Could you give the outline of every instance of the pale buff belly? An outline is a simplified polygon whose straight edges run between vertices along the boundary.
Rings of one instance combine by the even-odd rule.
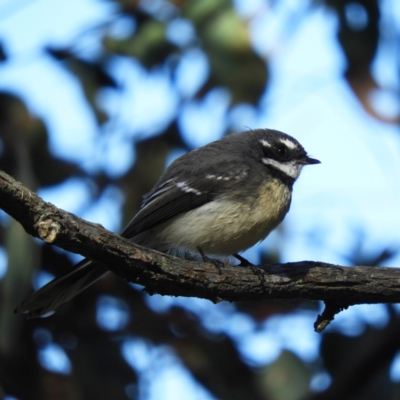
[[[291,199],[291,193],[289,189],[278,181],[274,181],[272,185],[268,185],[269,189],[263,188],[257,199],[252,206],[239,202],[213,201],[198,208],[176,217],[171,221],[158,229],[157,239],[153,237],[163,247],[181,248],[191,251],[196,251],[199,245],[205,253],[219,255],[231,255],[247,249],[263,239],[281,222],[289,208]],[[156,248],[160,246],[152,245]]]

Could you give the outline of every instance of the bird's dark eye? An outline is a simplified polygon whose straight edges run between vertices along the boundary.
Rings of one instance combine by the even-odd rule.
[[[281,145],[277,147],[277,152],[280,157],[285,157],[287,155],[288,149],[285,145]]]

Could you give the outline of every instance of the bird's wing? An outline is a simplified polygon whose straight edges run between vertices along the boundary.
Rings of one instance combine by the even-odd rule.
[[[185,181],[174,178],[166,180],[153,190],[145,199],[141,209],[135,216],[124,230],[121,235],[125,237],[129,238],[163,223],[172,218],[182,213],[192,210],[205,204],[213,200],[217,194],[223,192],[228,186],[238,184],[246,177],[249,171],[249,167],[242,167],[229,170],[218,176],[214,175],[206,175],[200,179],[195,179],[195,177]]]

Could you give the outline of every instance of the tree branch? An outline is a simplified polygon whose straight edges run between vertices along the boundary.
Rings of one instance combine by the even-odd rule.
[[[109,232],[100,225],[88,222],[72,214],[59,209],[43,200],[4,172],[0,171],[0,208],[21,223],[26,232],[46,242],[71,252],[78,253],[106,267],[111,271],[128,281],[143,285],[150,294],[157,293],[164,295],[198,297],[208,299],[214,302],[225,301],[251,301],[289,299],[323,300],[328,306],[314,326],[317,331],[323,330],[333,318],[335,314],[351,305],[366,303],[393,303],[400,302],[400,269],[379,267],[346,267],[319,262],[306,261],[291,263],[261,266],[265,274],[263,281],[249,268],[227,265],[220,271],[212,264],[182,260],[178,258],[139,246],[120,236]]]

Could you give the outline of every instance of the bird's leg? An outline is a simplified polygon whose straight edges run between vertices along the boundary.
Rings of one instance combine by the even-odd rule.
[[[248,261],[248,260],[236,253],[237,254],[233,254],[233,258],[234,257],[241,262],[239,263],[241,264],[237,264],[240,266],[244,266],[242,267],[249,266],[255,266]]]
[[[218,270],[221,275],[222,271],[222,268],[225,266],[223,262],[219,260],[210,258],[211,257],[206,256],[206,255],[203,251],[199,245],[197,248],[202,258],[203,262],[208,263],[212,263]]]
[[[248,260],[236,253],[236,254],[232,255],[241,262],[240,263],[239,266],[245,267],[249,267],[251,269],[253,273],[259,277],[261,283],[264,284],[265,282],[265,273],[263,269],[259,268],[248,261]]]

